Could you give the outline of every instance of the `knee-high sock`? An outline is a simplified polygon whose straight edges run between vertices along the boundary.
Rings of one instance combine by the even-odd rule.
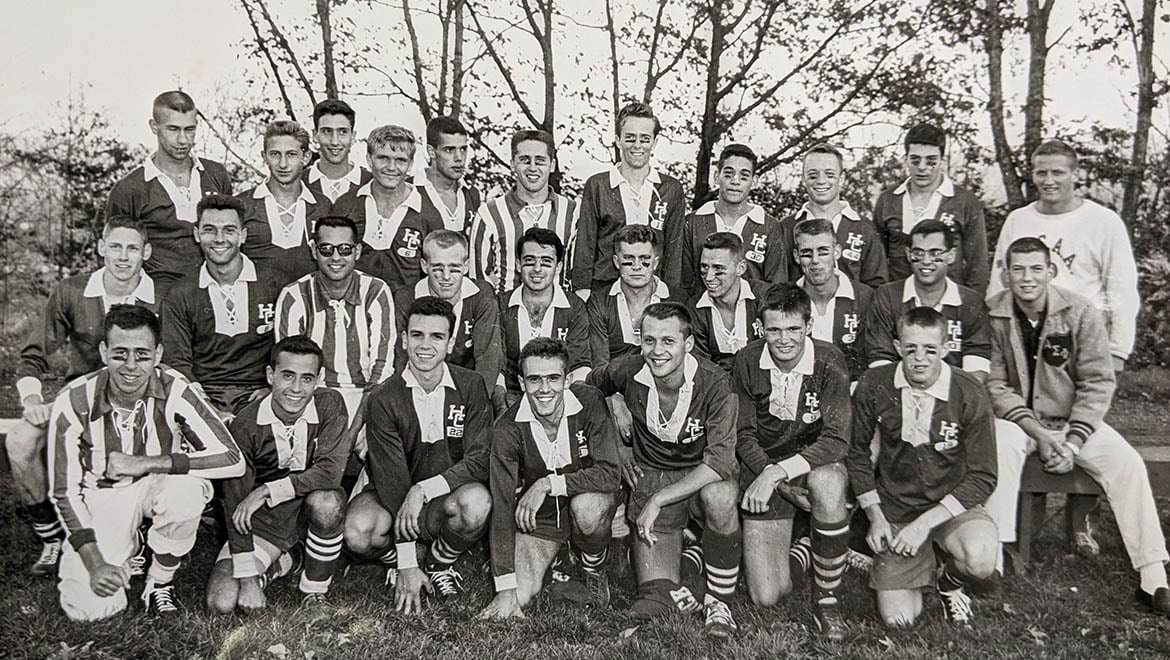
[[[332,579],[336,561],[340,554],[343,542],[343,534],[339,532],[333,535],[321,534],[310,527],[305,545],[305,567],[300,580],[299,590],[304,593],[323,593],[327,592]]]
[[[454,564],[462,553],[472,546],[479,537],[479,535],[464,536],[452,530],[450,526],[444,526],[438,538],[432,543],[428,559],[428,570],[442,570]]]
[[[607,557],[608,547],[612,537],[612,527],[608,525],[603,525],[594,533],[590,534],[578,533],[574,534],[573,542],[577,549],[583,570],[595,573],[600,571]]]
[[[737,584],[742,550],[742,534],[738,531],[732,534],[719,534],[710,529],[706,529],[702,539],[702,545],[707,583],[707,593],[725,601],[733,595]]]
[[[953,560],[948,560],[938,578],[937,583],[937,588],[941,591],[953,591],[964,587],[968,581],[968,577],[958,570]]]
[[[809,537],[803,537],[791,544],[789,552],[789,573],[793,591],[801,590],[814,558]]]
[[[841,583],[841,579],[846,567],[846,557],[848,550],[849,518],[834,522],[822,521],[814,518],[812,522],[812,551],[814,583],[814,598],[818,601],[828,598],[835,599],[837,590]]]
[[[51,541],[64,539],[65,534],[56,510],[47,499],[35,504],[24,506],[24,514],[28,519],[34,532],[42,542],[47,543]]]
[[[172,581],[175,574],[181,563],[181,557],[165,554],[155,553],[151,562],[147,575],[149,579],[153,580],[156,585],[163,585],[168,584]]]

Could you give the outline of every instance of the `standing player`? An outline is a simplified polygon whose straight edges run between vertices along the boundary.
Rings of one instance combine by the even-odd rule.
[[[276,302],[282,286],[280,281],[257,267],[240,249],[248,234],[242,223],[244,205],[238,198],[210,194],[199,202],[195,237],[206,258],[198,273],[179,281],[161,306],[162,338],[168,365],[182,374],[228,419],[256,398],[264,396],[267,383],[265,374],[272,346]]]
[[[847,477],[843,462],[848,448],[851,410],[848,370],[841,352],[828,343],[811,338],[812,313],[810,300],[801,288],[783,284],[765,295],[757,311],[765,339],[751,343],[734,357],[733,385],[741,401],[737,453],[741,463],[740,484],[742,492],[744,561],[749,593],[756,605],[771,606],[793,589],[788,550],[792,544],[792,522],[798,506],[788,498],[791,486],[806,489],[811,508],[814,623],[822,635],[833,641],[842,641],[848,632],[837,598],[848,554],[849,516],[846,506]]]
[[[618,279],[617,268],[612,259],[616,251],[616,234],[624,225],[648,225],[666,253],[674,254],[674,244],[682,239],[686,200],[682,185],[677,179],[657,171],[649,162],[662,127],[649,105],[633,102],[620,109],[616,123],[616,132],[621,161],[607,171],[592,175],[584,185],[572,259],[571,287],[584,298],[591,290],[610,285]],[[682,263],[662,264],[661,278],[672,286],[680,285]]]
[[[152,251],[144,266],[146,273],[153,278],[160,301],[173,283],[198,269],[201,261],[200,251],[191,239],[191,230],[196,220],[196,203],[208,193],[232,194],[231,181],[226,170],[220,163],[192,156],[198,120],[193,99],[182,91],[170,91],[159,95],[154,101],[149,126],[157,141],[157,149],[144,163],[121,179],[111,190],[105,209],[106,218],[123,215],[142,221],[150,239]]]
[[[665,251],[665,259],[669,262],[675,259],[681,259],[681,285],[689,297],[697,295],[705,288],[700,268],[700,255],[707,237],[714,232],[730,232],[741,238],[744,249],[746,279],[775,283],[788,281],[788,247],[779,221],[767,214],[763,208],[750,202],[748,198],[756,180],[757,156],[748,146],[740,144],[731,144],[723,149],[719,157],[717,168],[718,197],[686,216],[682,239],[676,245],[678,252]]]
[[[319,346],[305,336],[293,336],[280,341],[273,349],[267,375],[272,393],[250,404],[233,419],[230,429],[247,465],[243,476],[224,481],[225,515],[229,534],[209,577],[206,592],[208,610],[225,615],[236,610],[255,611],[267,605],[263,589],[271,580],[289,572],[293,563],[289,550],[302,539],[297,520],[303,513],[308,522],[304,570],[297,585],[305,604],[323,603],[342,547],[345,500],[340,484],[351,447],[345,440],[347,417],[344,402],[335,391],[317,387],[324,356]]]
[[[735,355],[751,340],[762,336],[757,321],[757,303],[771,285],[766,282],[745,279],[746,263],[744,256],[744,244],[736,233],[729,232],[716,232],[710,234],[702,243],[699,261],[699,273],[705,290],[692,301],[696,354],[711,360],[730,373]]]
[[[556,146],[551,134],[540,130],[519,130],[511,138],[512,170],[517,183],[511,191],[491,200],[481,208],[472,225],[470,235],[476,277],[492,282],[499,293],[508,293],[521,285],[521,273],[518,267],[519,258],[514,249],[520,237],[530,228],[538,227],[554,232],[563,246],[572,245],[573,230],[577,222],[577,206],[575,202],[552,190],[549,184],[550,173],[556,168]],[[563,286],[567,281],[567,273],[558,273],[556,285]]]
[[[868,585],[876,590],[878,613],[888,626],[911,626],[923,610],[922,590],[934,584],[949,622],[971,628],[973,614],[965,586],[972,580],[984,580],[994,572],[998,532],[983,506],[996,484],[996,452],[989,401],[983,385],[969,373],[947,366],[947,318],[931,308],[918,307],[899,315],[897,348],[901,362],[871,369],[862,376],[855,391],[852,436],[847,461],[849,481],[871,525],[866,539],[876,554]],[[935,545],[949,556],[938,571]],[[877,460],[871,458],[876,436]]]
[[[302,181],[305,163],[309,156],[309,133],[296,122],[281,120],[270,123],[265,129],[262,154],[269,173],[267,181],[238,197],[246,207],[243,216],[247,237],[242,250],[263,272],[272,276],[278,285],[286,284],[316,270],[310,245],[312,228],[318,218],[330,215],[331,201],[319,190],[315,192]]]
[[[212,493],[211,480],[243,475],[244,462],[228,430],[211,407],[179,373],[160,365],[162,354],[158,317],[143,306],[113,305],[106,316],[100,353],[107,366],[69,384],[55,399],[49,433],[53,445],[48,453],[52,497],[70,538],[60,561],[60,605],[71,620],[90,621],[112,616],[126,608],[129,576],[126,562],[135,551],[137,531],[144,516],[154,520],[145,541],[154,553],[142,595],[147,611],[161,615],[176,614],[172,580],[182,560],[194,544],[201,514]]]
[[[469,133],[455,117],[439,116],[428,122],[426,129],[428,167],[425,172],[425,179],[418,189],[421,194],[420,215],[427,226],[440,227],[469,236],[471,221],[482,202],[478,191],[464,181],[468,152]]]
[[[563,342],[537,337],[525,345],[520,360],[525,397],[499,420],[493,428],[490,467],[492,497],[491,550],[496,597],[480,615],[488,619],[522,616],[521,610],[536,596],[561,546],[571,540],[577,550],[593,604],[601,608],[609,604],[609,586],[604,571],[617,492],[620,488],[617,437],[601,392],[583,383],[568,385],[569,356]]]
[[[729,637],[738,628],[726,603],[734,595],[739,569],[741,546],[735,461],[737,402],[726,373],[713,364],[689,354],[694,345],[689,314],[681,303],[665,302],[648,305],[641,321],[641,355],[627,355],[591,372],[586,382],[600,388],[607,395],[622,393],[632,416],[632,434],[621,454],[623,477],[631,489],[626,512],[638,535],[633,550],[634,571],[638,582],[638,597],[629,609],[632,615],[643,617],[659,616],[676,610],[691,611],[699,606],[688,588],[679,586],[683,530],[692,516],[703,522],[702,547],[706,572],[705,629],[710,636]]]
[[[35,576],[55,575],[64,535],[57,512],[49,501],[45,457],[46,439],[52,404],[44,401],[41,378],[49,372],[48,358],[68,342],[69,348],[67,383],[102,366],[99,348],[106,310],[116,304],[140,304],[152,310],[157,309],[153,280],[142,271],[143,262],[150,257],[151,248],[141,222],[126,216],[108,217],[96,250],[105,264],[94,273],[67,278],[57,285],[46,303],[41,317],[30,333],[21,353],[17,373],[16,388],[23,406],[22,417],[7,435],[5,446],[22,513],[42,543],[41,554],[29,570]]]
[[[875,205],[874,220],[887,251],[890,279],[895,280],[907,277],[912,269],[905,255],[910,233],[919,222],[937,220],[947,226],[954,235],[957,251],[952,277],[957,283],[982,293],[987,290],[989,271],[987,243],[983,204],[975,195],[952,182],[946,175],[943,161],[946,151],[946,134],[941,128],[928,124],[920,124],[908,129],[905,139],[905,160],[906,180],[881,194]]]
[[[303,172],[309,188],[316,194],[322,194],[332,203],[336,202],[342,195],[367,183],[372,178],[368,170],[351,162],[350,157],[354,134],[356,113],[346,102],[334,99],[326,99],[315,106],[313,115],[315,135],[320,157]]]
[[[842,152],[835,147],[823,143],[812,146],[804,155],[801,174],[802,186],[809,199],[794,216],[783,221],[785,239],[788,245],[792,245],[795,226],[802,220],[824,218],[830,221],[841,249],[837,265],[851,279],[875,288],[889,281],[885,251],[873,222],[860,216],[841,196],[844,173],[844,160]],[[793,259],[789,264],[789,280],[794,280],[800,276],[799,264]]]
[[[350,503],[345,526],[345,543],[358,556],[377,558],[389,566],[387,580],[393,580],[393,567],[397,565],[396,610],[407,613],[420,612],[422,591],[453,597],[461,590],[462,577],[454,568],[455,561],[486,532],[492,499],[487,489],[491,412],[482,379],[475,373],[445,362],[456,319],[449,303],[429,295],[413,302],[404,332],[409,364],[375,392],[370,401],[369,460],[364,473],[368,480]],[[430,541],[430,547],[419,569],[416,543]]]

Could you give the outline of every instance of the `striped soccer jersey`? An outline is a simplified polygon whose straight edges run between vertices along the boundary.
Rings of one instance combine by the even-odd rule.
[[[560,238],[567,258],[576,226],[578,209],[576,202],[550,190],[547,201],[540,205],[525,205],[518,197],[514,189],[491,200],[481,207],[472,223],[470,236],[473,267],[477,278],[485,279],[495,284],[498,292],[505,293],[520,287],[521,281],[517,270],[518,256],[515,252],[517,241],[530,228],[539,227],[553,231]],[[560,286],[567,285],[571,264],[563,264]]]

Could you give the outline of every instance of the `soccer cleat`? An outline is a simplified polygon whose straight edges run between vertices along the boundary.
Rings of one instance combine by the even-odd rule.
[[[704,605],[705,615],[705,622],[704,626],[705,632],[708,636],[726,639],[734,635],[738,628],[727,604],[719,599],[709,595]]]
[[[599,608],[603,608],[609,606],[611,595],[608,577],[603,571],[583,570],[585,581],[585,585],[589,592],[591,597],[591,601],[589,605]]]
[[[451,567],[442,570],[428,571],[427,574],[435,588],[435,594],[444,598],[455,596],[463,590],[461,574]]]
[[[38,577],[51,577],[56,575],[62,548],[62,539],[54,539],[43,543],[40,555],[30,568],[31,575]]]
[[[175,601],[172,584],[157,584],[152,580],[148,579],[142,594],[142,598],[146,611],[150,614],[157,616],[169,616],[177,614],[179,611]]]
[[[1135,597],[1139,603],[1153,612],[1164,615],[1170,615],[1170,588],[1164,587],[1157,588],[1153,595],[1146,592],[1139,587],[1135,593]]]
[[[872,567],[873,561],[872,557],[851,548],[846,553],[845,561],[848,569],[861,574],[868,574]]]
[[[147,566],[149,559],[148,555],[149,551],[146,542],[146,537],[141,527],[136,532],[136,553],[127,560],[127,566],[130,577],[139,577],[145,575]]]
[[[830,642],[841,642],[845,640],[848,634],[848,626],[841,612],[839,601],[835,598],[824,598],[815,602],[814,611],[814,622],[820,635]]]
[[[308,607],[319,606],[328,604],[328,600],[325,593],[308,593],[303,596],[301,603],[301,607]]]
[[[646,620],[666,616],[676,611],[686,613],[697,611],[702,607],[687,587],[683,586],[677,587],[668,581],[663,580],[640,585],[637,597],[626,611],[631,616],[640,620]]]
[[[970,630],[973,626],[973,619],[972,600],[961,587],[957,589],[945,591],[938,588],[937,592],[942,603],[947,620],[952,624]]]

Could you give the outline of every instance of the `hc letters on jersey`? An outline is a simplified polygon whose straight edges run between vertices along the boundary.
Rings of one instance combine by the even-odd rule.
[[[274,326],[273,322],[275,315],[275,303],[259,303],[257,306],[257,314],[261,322],[257,329],[257,334],[265,334],[273,330]]]
[[[843,315],[842,323],[845,331],[841,338],[842,343],[847,344],[851,344],[856,341],[859,322],[859,314],[855,313],[848,313]]]
[[[450,405],[447,419],[450,424],[447,428],[446,434],[453,438],[462,438],[464,433],[465,408],[461,405]]]
[[[576,433],[575,439],[578,447],[578,455],[583,467],[587,467],[593,465],[593,460],[590,455],[588,440],[583,429],[579,429]]]
[[[851,261],[860,261],[861,257],[861,249],[865,246],[865,241],[862,235],[854,232],[849,232],[846,242],[847,247],[842,253],[845,258]]]
[[[405,258],[414,258],[418,253],[418,248],[421,242],[420,233],[416,230],[408,228],[403,228],[402,239],[404,246],[398,250],[399,255]]]
[[[942,213],[938,218],[938,220],[947,226],[953,231],[956,230],[956,224],[955,217],[954,213],[950,212]]]
[[[805,392],[805,406],[807,411],[802,417],[802,421],[807,424],[815,423],[820,418],[819,397],[816,392]]]
[[[947,320],[947,340],[945,344],[948,351],[960,352],[962,349],[962,337],[963,333],[962,326],[962,322],[957,320]]]
[[[682,436],[678,441],[683,444],[688,444],[697,440],[702,436],[704,429],[702,421],[698,418],[688,417]]]
[[[935,450],[941,452],[952,449],[958,445],[959,425],[957,422],[948,422],[944,420],[940,420],[939,435],[944,439],[933,446]]]
[[[753,232],[753,236],[750,242],[752,249],[745,254],[746,258],[750,261],[757,263],[764,263],[767,246],[767,236]]]
[[[567,340],[568,328],[556,328],[556,340],[563,342]]]
[[[667,213],[667,203],[660,201],[656,201],[651,215],[650,222],[651,227],[658,230],[662,230],[664,226],[665,220]],[[655,195],[657,198],[657,191],[655,191]]]

